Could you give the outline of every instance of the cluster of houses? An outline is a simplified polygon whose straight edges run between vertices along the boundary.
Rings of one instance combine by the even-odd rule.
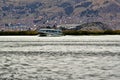
[[[60,24],[62,25],[57,25],[57,28],[65,30],[63,29],[72,30],[76,29],[77,28],[75,27],[81,25],[79,24]]]
[[[10,24],[4,24],[4,26],[0,27],[0,30],[3,31],[22,31],[35,30],[37,28],[34,26],[32,27],[28,25],[19,23],[15,24],[8,23]]]
[[[3,31],[24,31],[35,30],[44,29],[42,28],[46,29],[45,28],[50,29],[54,29],[67,30],[65,29],[70,30],[77,28],[75,27],[81,24],[64,24],[49,26],[47,26],[43,25],[45,26],[41,25],[42,26],[36,25],[28,25],[19,23],[15,24],[14,24],[8,23],[10,24],[5,24],[5,25],[3,28],[2,26],[0,30]]]

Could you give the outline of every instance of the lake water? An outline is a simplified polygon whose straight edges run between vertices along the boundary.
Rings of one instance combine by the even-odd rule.
[[[107,35],[108,36],[70,36],[52,37],[48,37],[28,36],[1,36],[0,39],[0,80],[120,80],[120,36],[116,35],[115,36],[111,36]]]

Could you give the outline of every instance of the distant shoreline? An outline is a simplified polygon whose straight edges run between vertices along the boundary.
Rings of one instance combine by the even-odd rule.
[[[24,36],[29,35],[37,35],[39,33],[36,31],[0,31],[0,36],[7,36],[12,35],[10,36],[14,35],[12,36],[17,35],[22,35],[20,36],[26,35]]]
[[[120,35],[120,30],[116,30],[112,31],[113,30],[99,31],[88,31],[74,30],[66,30],[62,31],[63,35],[77,35],[75,36],[80,35]],[[14,35],[19,36],[25,36],[30,35],[30,36],[34,35],[38,35],[40,34],[36,31],[0,31],[0,36],[16,36]]]
[[[74,30],[67,30],[63,31],[63,34],[66,35],[120,35],[120,30],[113,30],[99,31],[88,31]]]

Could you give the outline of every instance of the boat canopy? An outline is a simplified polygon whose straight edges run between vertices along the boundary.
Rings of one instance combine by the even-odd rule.
[[[40,28],[39,33],[43,33],[49,35],[61,35],[62,33],[62,31],[58,29],[41,29]]]

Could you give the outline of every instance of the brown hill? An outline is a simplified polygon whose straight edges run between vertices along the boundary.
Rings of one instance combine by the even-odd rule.
[[[103,22],[109,25],[109,27],[113,28],[114,29],[120,29],[119,25],[120,23],[120,1],[118,0],[0,0],[0,23],[19,23],[17,22],[28,24],[30,25],[35,24],[39,25],[42,24],[58,24],[73,23],[77,23],[94,22],[96,21]]]

